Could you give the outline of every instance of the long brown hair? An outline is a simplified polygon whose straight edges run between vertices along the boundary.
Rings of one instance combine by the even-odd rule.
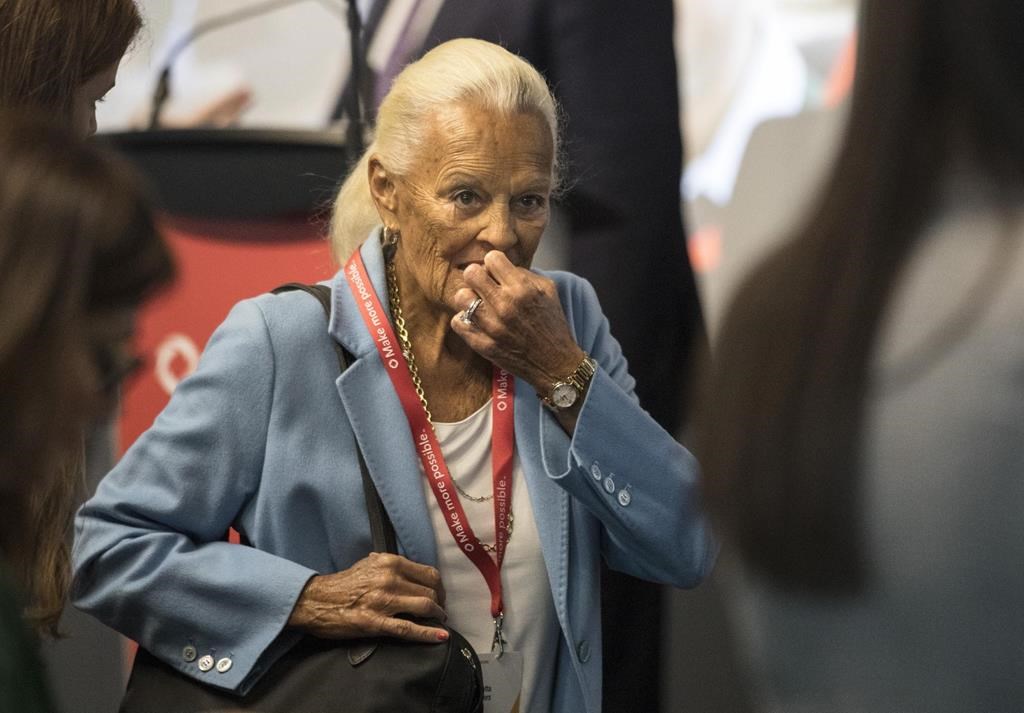
[[[0,111],[0,398],[4,412],[0,433],[0,551],[24,589],[33,618],[51,630],[63,604],[67,581],[67,535],[81,471],[83,430],[111,405],[107,355],[118,351],[132,312],[152,290],[172,279],[172,259],[157,231],[137,175],[121,162],[41,119]]]
[[[755,270],[739,290],[725,321],[703,392],[698,453],[705,469],[707,500],[747,561],[785,586],[826,591],[852,591],[862,584],[869,568],[863,551],[859,449],[869,364],[880,322],[896,281],[936,204],[939,185],[952,161],[973,163],[1002,197],[1011,196],[1024,185],[1024,49],[1018,34],[1024,23],[1024,3],[1014,0],[864,0],[861,7],[857,74],[848,127],[835,167],[819,204],[802,231]]]
[[[124,55],[141,28],[142,23],[135,0],[0,0],[0,108],[25,106],[47,111],[62,120],[71,120],[73,93],[93,76],[116,62]]]

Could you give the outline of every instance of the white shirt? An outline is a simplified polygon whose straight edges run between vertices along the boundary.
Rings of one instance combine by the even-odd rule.
[[[512,491],[513,532],[506,549],[501,574],[504,609],[504,633],[510,649],[522,653],[524,664],[521,712],[526,713],[545,713],[549,712],[556,665],[555,657],[560,632],[529,495],[517,454],[513,464]],[[490,593],[482,574],[458,547],[451,535],[426,478],[423,487],[437,544],[439,569],[446,592],[447,624],[461,633],[480,654],[491,651],[494,627],[490,612]],[[457,423],[434,423],[434,429],[452,477],[462,489],[474,496],[489,496],[492,492],[491,442],[492,426],[491,401],[473,414]],[[459,496],[472,529],[483,543],[495,543],[493,500],[480,503]]]

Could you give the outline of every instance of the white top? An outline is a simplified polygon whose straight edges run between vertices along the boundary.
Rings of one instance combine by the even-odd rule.
[[[555,658],[560,632],[529,495],[518,454],[514,458],[512,484],[513,532],[507,546],[501,571],[504,608],[504,635],[510,649],[522,653],[524,662],[522,703],[520,710],[531,713],[549,712],[556,665]],[[490,593],[482,574],[455,544],[427,480],[423,477],[423,487],[437,544],[439,569],[446,592],[447,625],[459,631],[481,655],[491,650],[494,628],[490,612]],[[434,429],[452,477],[462,489],[474,496],[489,496],[492,492],[491,439],[492,429],[491,403],[489,399],[477,412],[457,423],[434,423]],[[460,495],[461,502],[473,531],[486,545],[496,542],[492,499],[480,504]]]

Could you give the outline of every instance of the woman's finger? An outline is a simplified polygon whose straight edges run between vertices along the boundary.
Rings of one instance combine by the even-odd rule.
[[[398,579],[394,585],[382,591],[385,591],[395,596],[414,597],[428,599],[434,602],[440,607],[444,607],[444,592],[443,588],[437,589],[419,584],[403,579]]]
[[[397,559],[395,563],[396,571],[405,579],[433,590],[439,594],[440,602],[444,602],[444,590],[440,572],[434,567],[414,562],[406,558],[395,555]]]
[[[394,617],[380,617],[373,622],[371,635],[389,636],[400,639],[425,643],[438,643],[448,639],[448,632],[444,628],[427,626],[407,619]]]
[[[519,274],[520,269],[513,264],[504,253],[498,250],[491,250],[484,257],[484,265],[491,278],[498,284],[504,284],[516,278]]]
[[[394,596],[390,597],[377,597],[378,601],[382,608],[378,613],[385,614],[390,616],[407,615],[424,619],[443,621],[447,619],[447,614],[432,598],[425,596]]]
[[[501,290],[501,286],[493,277],[485,266],[473,263],[467,266],[463,272],[463,276],[466,283],[470,288],[486,301],[496,299]]]
[[[495,341],[486,331],[487,325],[483,323],[485,315],[481,314],[482,306],[472,324],[466,324],[461,318],[461,313],[452,318],[450,324],[454,332],[462,338],[470,348],[488,360],[501,366],[507,368],[506,364],[501,361],[500,354]]]

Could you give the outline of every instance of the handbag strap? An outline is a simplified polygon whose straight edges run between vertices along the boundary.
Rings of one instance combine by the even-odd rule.
[[[370,525],[373,549],[376,552],[397,554],[396,538],[393,525],[382,503],[378,492],[369,474],[361,448],[356,439],[356,449],[363,485],[364,496]],[[271,291],[275,294],[292,291],[303,291],[315,297],[319,301],[329,321],[331,310],[331,290],[327,285],[296,283],[283,284]],[[331,342],[335,350],[341,372],[345,371],[354,358],[339,342],[332,337]]]

